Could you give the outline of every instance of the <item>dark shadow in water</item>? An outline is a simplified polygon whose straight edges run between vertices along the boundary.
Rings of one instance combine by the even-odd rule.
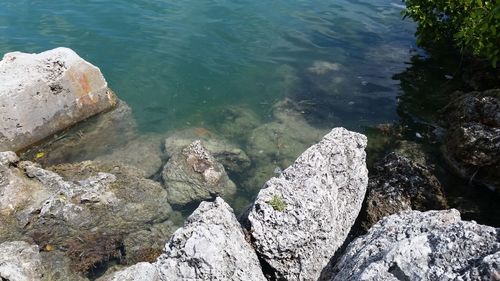
[[[453,97],[453,92],[457,90],[467,91],[471,90],[462,80],[463,72],[461,68],[461,62],[457,55],[438,53],[429,58],[425,58],[417,56],[413,58],[408,68],[399,74],[394,75],[394,79],[400,81],[402,93],[399,97],[397,111],[400,118],[400,124],[404,129],[402,139],[415,141],[421,144],[426,154],[434,165],[434,172],[443,186],[450,208],[458,208],[464,220],[474,220],[480,223],[500,227],[500,211],[498,207],[499,195],[488,189],[460,178],[451,171],[445,162],[440,147],[440,135],[445,131],[440,127],[442,118],[439,112]]]

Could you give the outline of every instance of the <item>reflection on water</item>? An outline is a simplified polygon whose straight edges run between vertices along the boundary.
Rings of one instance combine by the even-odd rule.
[[[100,66],[111,86],[133,109],[142,130],[160,132],[189,123],[202,122],[208,113],[228,104],[246,104],[259,113],[266,113],[276,100],[297,90],[291,90],[292,75],[301,75],[319,61],[339,65],[337,73],[323,73],[300,83],[301,91],[312,91],[311,96],[303,99],[317,99],[317,90],[324,90],[343,102],[359,102],[366,98],[392,100],[392,108],[373,108],[364,116],[365,109],[356,109],[360,114],[340,114],[341,122],[354,124],[361,120],[368,123],[394,119],[395,97],[398,91],[398,83],[390,79],[392,75],[402,70],[414,43],[413,24],[400,18],[401,8],[390,1],[272,1],[170,1],[136,1],[126,4],[122,1],[94,1],[37,2],[23,0],[0,2],[0,53],[16,50],[36,52],[62,45],[73,48],[86,59]],[[321,84],[307,85],[321,79]]]

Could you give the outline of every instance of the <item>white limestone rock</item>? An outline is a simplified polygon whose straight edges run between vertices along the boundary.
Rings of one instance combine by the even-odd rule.
[[[12,242],[5,242],[0,244],[0,280],[19,281],[34,281],[41,280],[43,276],[44,270],[39,252],[38,246],[29,244],[21,241],[14,241]]]
[[[500,229],[478,224],[474,222],[462,221],[457,210],[452,209],[444,211],[430,211],[426,212],[410,211],[386,217],[372,227],[366,235],[358,238],[351,243],[334,268],[335,275],[331,281],[365,280],[499,280],[500,274],[499,268],[500,256]]]
[[[245,236],[230,206],[219,197],[213,202],[202,202],[199,206],[187,220],[183,228],[177,230],[166,245],[164,254],[159,257],[156,264],[160,273],[161,280],[245,280],[249,281],[258,280],[266,280],[262,272],[256,255],[250,244],[245,240]]]
[[[258,254],[274,271],[273,278],[291,280],[317,280],[320,276],[321,272],[335,252],[343,243],[360,210],[367,186],[368,176],[365,161],[365,149],[367,142],[366,136],[340,128],[335,128],[318,143],[308,149],[289,167],[278,176],[269,180],[261,191],[248,215],[247,222],[254,246]]]
[[[31,54],[15,52],[5,54],[0,62],[0,150],[20,150],[29,146],[60,130],[64,129],[89,117],[115,106],[117,98],[108,87],[107,83],[99,69],[83,59],[70,49],[66,48],[57,48],[37,54]]]

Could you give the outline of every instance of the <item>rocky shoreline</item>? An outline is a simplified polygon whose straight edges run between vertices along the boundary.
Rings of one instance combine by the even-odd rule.
[[[374,173],[368,174],[366,159],[367,137],[340,127],[327,131],[311,127],[291,100],[280,101],[273,108],[273,121],[265,123],[244,108],[228,108],[227,121],[220,124],[220,135],[205,128],[186,128],[163,135],[139,135],[129,107],[112,93],[98,68],[80,58],[70,49],[59,48],[39,54],[8,53],[0,63],[0,254],[0,280],[25,280],[275,280],[500,280],[500,229],[462,220],[458,211],[450,208],[440,183],[423,160],[404,150],[389,154],[375,165]],[[443,151],[449,151],[449,164],[460,174],[493,189],[498,187],[500,144],[500,98],[498,90],[463,94],[443,110],[449,129],[444,136]],[[259,193],[252,202],[240,202],[236,195],[239,190]],[[194,211],[184,220],[180,209],[193,207]],[[232,181],[235,176],[247,179],[240,185]],[[236,213],[229,203],[240,208]],[[243,150],[237,143],[246,143]]]

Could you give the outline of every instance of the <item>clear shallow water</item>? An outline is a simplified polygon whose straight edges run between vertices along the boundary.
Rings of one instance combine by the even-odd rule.
[[[303,73],[317,61],[325,61],[339,66],[336,74],[323,79],[337,79],[337,85],[327,91],[332,95],[343,112],[337,113],[336,123],[354,128],[364,125],[391,121],[396,118],[396,96],[399,90],[399,82],[391,79],[392,75],[404,69],[415,43],[413,35],[414,25],[410,22],[401,20],[399,0],[326,1],[252,1],[248,0],[230,1],[121,1],[33,1],[21,0],[17,1],[3,1],[0,5],[0,53],[11,51],[38,52],[60,46],[70,47],[83,57],[101,68],[110,85],[133,109],[142,129],[146,131],[163,131],[187,122],[200,122],[220,107],[230,104],[246,104],[259,113],[265,113],[274,102],[284,96],[311,90],[290,87],[286,77]],[[350,103],[353,110],[342,109]]]
[[[446,103],[448,97],[442,94],[458,86],[444,78],[458,68],[458,62],[444,58],[429,61],[416,58],[424,53],[415,47],[414,23],[401,20],[402,5],[396,0],[337,0],[301,1],[221,0],[193,1],[139,0],[135,1],[103,0],[39,1],[18,0],[0,2],[0,54],[12,51],[39,52],[59,46],[70,47],[87,60],[100,67],[113,90],[131,106],[142,131],[164,133],[179,127],[191,126],[210,127],[220,120],[222,109],[231,105],[244,105],[265,118],[270,115],[272,105],[286,96],[304,104],[304,115],[310,123],[323,128],[342,126],[369,134],[369,142],[378,148],[369,151],[369,158],[376,158],[376,152],[387,148],[379,133],[366,128],[381,123],[397,123],[405,128],[403,138],[426,144],[433,155],[439,154],[434,144],[415,137],[417,133],[425,133],[427,123],[436,121],[436,111]],[[440,178],[457,206],[465,200],[475,212],[467,217],[492,224],[499,224],[494,197],[450,175],[442,164]]]

